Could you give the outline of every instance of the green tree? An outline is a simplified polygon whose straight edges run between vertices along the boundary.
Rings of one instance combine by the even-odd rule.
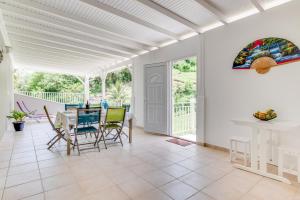
[[[93,95],[97,95],[101,93],[102,91],[102,82],[101,77],[97,77],[93,78],[90,82],[90,94]]]
[[[196,91],[195,83],[194,85],[191,81],[187,81],[182,84],[177,85],[177,87],[175,91],[174,92],[175,102],[188,102],[191,98],[195,97]]]
[[[37,92],[53,92],[76,93],[83,93],[84,89],[84,86],[77,76],[58,74],[54,74],[38,72],[31,72],[25,71],[15,70],[14,77],[14,81],[15,89],[20,91]],[[127,68],[115,72],[109,73],[106,79],[107,89],[107,94],[110,100],[110,101],[120,103],[129,103],[130,101],[131,89],[130,85],[132,77],[130,72]],[[90,80],[90,96],[92,101],[99,102],[101,97],[102,87],[102,81],[100,77],[96,77]]]
[[[178,61],[173,65],[172,77],[173,79],[173,88],[172,90],[175,103],[190,102],[191,99],[195,98],[196,92],[196,76],[197,62],[196,57],[191,57],[193,58],[190,58]]]
[[[128,68],[126,68],[119,71],[112,72],[108,74],[106,79],[107,95],[109,102],[115,104],[130,103],[131,89],[131,83],[132,77],[130,72]]]
[[[196,72],[196,58],[192,57],[194,58],[190,58],[176,62],[173,66],[173,68],[174,68],[180,71],[181,72]]]
[[[106,78],[106,84],[107,88],[110,88],[114,86],[118,81],[123,83],[124,84],[130,83],[132,79],[131,73],[130,72],[128,68],[124,68],[126,69],[122,69],[122,70],[109,73]]]
[[[111,88],[108,95],[110,101],[117,104],[127,103],[129,99],[129,97],[128,88],[120,81],[116,81],[114,85]]]
[[[83,85],[77,77],[70,75],[54,74],[38,72],[34,72],[33,74],[27,75],[23,77],[20,77],[20,75],[15,73],[15,87],[18,90],[22,90],[34,92],[70,92],[79,93],[83,92]],[[16,80],[17,79],[24,79],[22,80]]]

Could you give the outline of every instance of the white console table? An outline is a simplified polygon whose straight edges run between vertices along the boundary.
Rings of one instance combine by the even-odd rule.
[[[287,134],[287,132],[300,128],[300,122],[284,121],[275,120],[267,121],[262,121],[254,119],[249,119],[247,120],[232,120],[233,123],[237,125],[244,126],[252,128],[251,141],[251,166],[249,167],[237,164],[234,166],[240,169],[261,175],[267,177],[280,181],[290,184],[292,183],[289,180],[283,177],[269,173],[267,171],[267,156],[268,138],[271,134],[271,139],[273,139],[273,134]],[[260,142],[258,145],[258,137],[260,137]],[[273,140],[270,144],[273,145]],[[274,156],[271,157],[274,158]],[[258,163],[259,160],[259,165]]]

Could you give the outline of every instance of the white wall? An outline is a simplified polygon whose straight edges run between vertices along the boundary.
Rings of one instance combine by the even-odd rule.
[[[250,130],[233,125],[230,120],[237,118],[250,118],[253,112],[271,107],[277,111],[281,119],[300,120],[300,72],[300,62],[290,64],[272,69],[268,74],[260,75],[254,71],[246,70],[236,71],[232,70],[233,60],[241,49],[254,40],[265,37],[281,37],[290,40],[300,47],[300,1],[292,1],[292,2],[272,9],[267,11],[227,25],[206,33],[152,52],[148,54],[135,58],[133,62],[134,70],[135,117],[137,126],[143,126],[143,90],[144,86],[143,75],[143,65],[147,64],[178,59],[194,55],[198,56],[199,71],[198,76],[198,101],[205,94],[205,108],[198,107],[198,111],[205,116],[205,120],[198,118],[198,125],[205,130],[205,142],[224,147],[228,147],[228,140],[231,135],[247,135]],[[293,135],[292,142],[300,144],[299,136]],[[199,124],[204,121],[206,124]],[[198,132],[199,136],[203,134]]]
[[[4,54],[4,58],[2,62],[0,64],[0,111],[0,139],[4,133],[7,129],[8,120],[6,118],[10,111],[13,106],[13,97],[12,76],[12,65],[11,60],[8,54]]]
[[[281,119],[300,120],[300,62],[289,64],[274,68],[268,73],[264,75],[260,75],[252,70],[245,70],[235,71],[231,69],[235,57],[241,49],[251,42],[257,39],[267,37],[279,37],[287,39],[293,42],[300,47],[300,1],[294,1],[290,3],[273,9],[261,14],[236,22],[217,30],[205,34],[205,85],[206,107],[206,142],[212,144],[225,147],[228,147],[228,140],[231,135],[247,134],[250,131],[246,128],[238,127],[232,124],[230,120],[236,118],[249,118],[253,112],[268,108],[274,108]],[[299,135],[293,139],[300,141]]]
[[[6,117],[12,109],[13,107],[13,67],[12,56],[8,53],[10,52],[5,51],[4,53],[3,51],[3,59],[1,63],[0,64],[0,140],[7,128],[8,121]],[[8,34],[7,34],[3,18],[1,8],[0,11],[0,48],[5,50],[4,46],[10,46],[10,42],[8,39]]]

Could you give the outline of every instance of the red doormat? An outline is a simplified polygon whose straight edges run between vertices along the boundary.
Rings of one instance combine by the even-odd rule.
[[[179,145],[184,147],[189,145],[194,144],[185,140],[174,138],[171,139],[167,140],[168,142]]]

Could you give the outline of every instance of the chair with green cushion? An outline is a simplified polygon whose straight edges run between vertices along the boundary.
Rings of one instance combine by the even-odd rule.
[[[119,140],[123,147],[123,141],[122,143],[121,135],[124,124],[125,117],[126,111],[124,108],[119,107],[111,108],[113,107],[107,109],[107,111],[105,121],[102,127],[103,127],[103,134],[106,134],[107,137],[114,129],[116,132],[116,134],[110,139],[116,141],[119,137]],[[100,141],[101,140],[97,141],[100,142]]]
[[[100,127],[101,109],[97,108],[92,108],[88,109],[82,108],[78,108],[77,111],[77,116],[76,127],[74,130],[75,135],[75,139],[73,149],[74,149],[76,145],[79,155],[81,150],[89,149],[97,147],[100,152],[99,142],[97,142],[100,134],[101,134],[100,138],[104,137],[102,132],[100,131]],[[89,133],[92,135],[90,136],[94,135],[94,140],[92,141],[86,141],[82,143],[79,144],[79,140],[81,135],[85,135],[88,134]],[[83,145],[92,145],[92,147],[83,149],[79,149],[81,148],[79,147]],[[105,139],[104,141],[105,148],[106,148]]]

